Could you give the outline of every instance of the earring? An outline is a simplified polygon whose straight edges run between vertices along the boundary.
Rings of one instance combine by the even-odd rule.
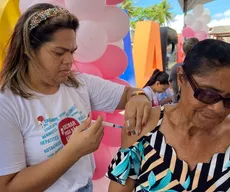
[[[180,99],[181,91],[181,87],[179,85],[178,90],[177,97],[177,101],[181,100]]]

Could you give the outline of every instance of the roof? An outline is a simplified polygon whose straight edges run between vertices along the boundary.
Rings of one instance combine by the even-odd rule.
[[[224,34],[229,33],[230,33],[230,25],[226,25],[228,26],[221,26],[211,27],[209,33],[210,34],[221,34],[226,33]]]

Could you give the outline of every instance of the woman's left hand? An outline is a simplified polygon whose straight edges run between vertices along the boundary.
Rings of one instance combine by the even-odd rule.
[[[142,130],[142,127],[145,126],[149,118],[152,106],[151,103],[145,95],[138,95],[130,98],[125,107],[125,120],[126,120],[125,124],[125,128],[127,128],[127,132],[129,135],[133,134],[137,134],[139,135]]]

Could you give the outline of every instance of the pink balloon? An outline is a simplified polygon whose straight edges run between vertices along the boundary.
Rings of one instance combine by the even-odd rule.
[[[19,2],[19,6],[21,13],[23,13],[30,7],[36,4],[41,3],[49,3],[60,7],[64,7],[65,9],[65,5],[64,1],[58,0],[32,0],[34,1],[28,0],[20,0]]]
[[[111,79],[119,76],[124,72],[127,67],[128,63],[128,59],[126,54],[123,50],[116,46],[112,45],[108,45],[107,49],[102,57],[97,60],[98,61],[93,62],[98,68],[101,71],[103,78],[107,79]]]
[[[114,157],[115,157],[120,147],[121,146],[117,147],[109,147],[110,152],[113,158]]]
[[[106,5],[115,5],[123,2],[125,0],[106,0]]]
[[[100,71],[94,64],[88,63],[81,63],[75,62],[72,67],[73,70],[76,71],[80,72],[81,73],[85,73],[97,76],[102,77],[102,75]]]
[[[91,20],[96,18],[100,16],[104,9],[105,5],[105,0],[65,0],[66,7],[67,7],[70,12],[77,16],[77,17],[80,21],[83,20]]]
[[[106,113],[105,112],[97,111],[93,111],[92,114],[92,120],[96,120],[100,114],[101,117],[102,115],[103,121],[106,121]]]
[[[127,81],[117,78],[113,78],[115,79],[109,79],[110,81],[120,84],[124,85],[128,87],[130,87],[130,85]]]
[[[206,32],[200,31],[202,32],[197,32],[195,35],[195,37],[201,41],[205,39],[207,39],[208,35]]]
[[[115,110],[114,113],[110,114],[112,113],[107,113],[107,116],[106,117],[108,122],[112,122],[120,125],[124,125],[125,121],[124,115],[120,114],[123,110]]]
[[[110,182],[110,180],[106,177],[104,175],[104,177],[98,180],[93,180],[93,192],[104,192],[108,191],[109,186]]]
[[[56,0],[57,2],[65,4],[65,0]]]
[[[120,40],[123,39],[128,32],[129,30],[129,18],[126,12],[123,10],[115,6],[106,6],[102,15],[100,18],[101,19],[95,19],[99,26],[107,32],[108,40],[109,43],[115,42]]]
[[[182,31],[182,35],[185,37],[190,38],[195,36],[195,33],[192,28],[188,27],[185,27]]]
[[[104,136],[102,140],[102,144],[103,143],[111,147],[120,147],[121,145],[121,135],[122,129],[109,127],[105,127],[104,130]],[[116,111],[112,114],[107,113],[106,120],[108,122],[114,123],[120,125],[124,125],[124,116],[118,113],[121,111]]]
[[[95,174],[94,172],[93,180],[97,180],[103,177],[106,173],[111,160],[112,160],[112,157],[109,149],[105,144],[101,143],[98,149],[94,154],[95,161],[96,167]]]

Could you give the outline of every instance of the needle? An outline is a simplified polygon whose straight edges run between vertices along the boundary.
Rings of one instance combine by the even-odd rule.
[[[116,124],[102,121],[104,122],[101,123],[105,126],[107,126],[117,128],[123,128],[123,126]],[[93,124],[95,121],[96,120],[92,120]]]

